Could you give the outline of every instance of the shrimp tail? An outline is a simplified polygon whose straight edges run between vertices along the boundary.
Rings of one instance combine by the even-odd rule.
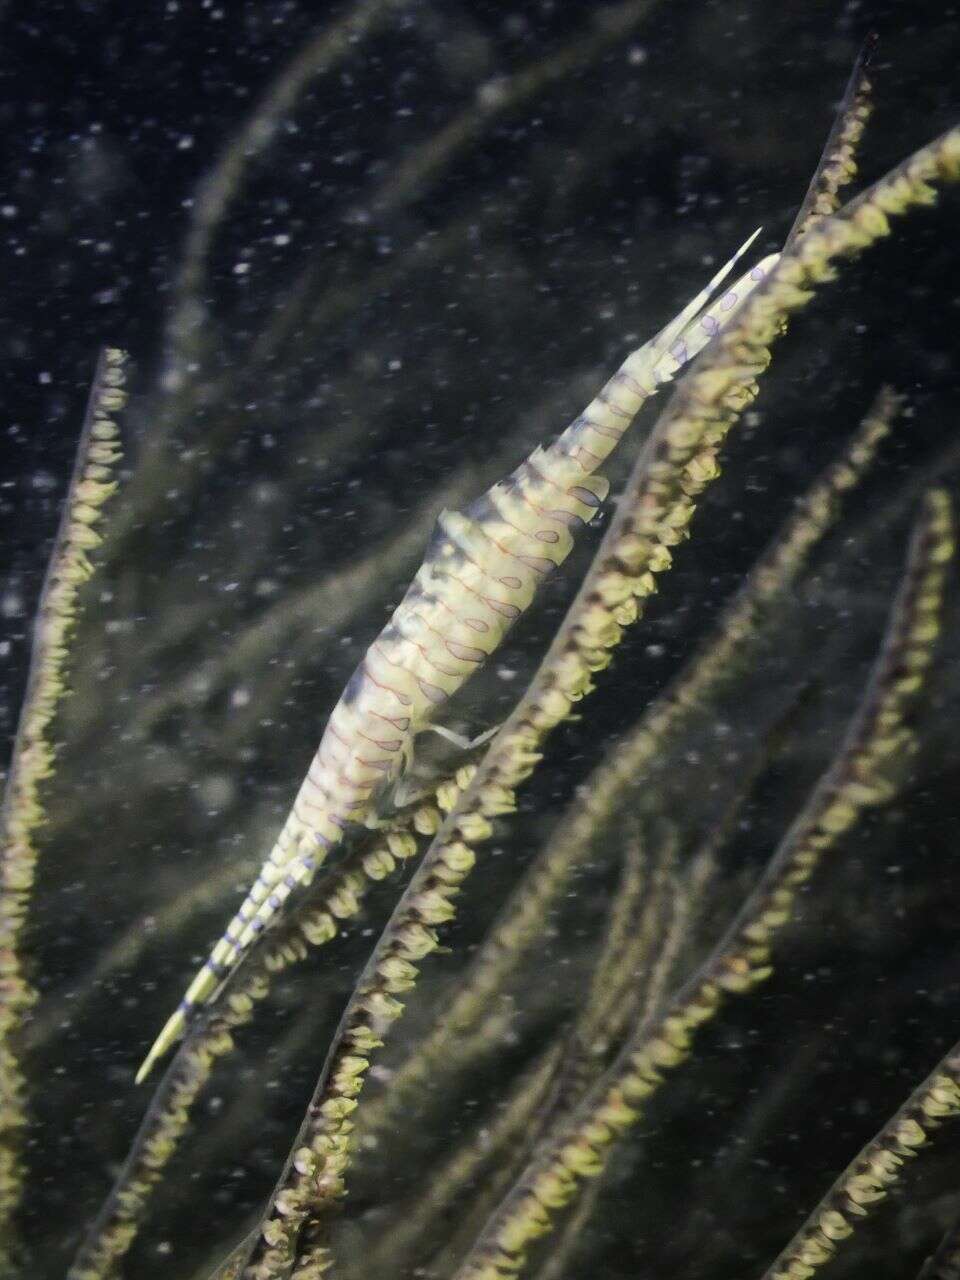
[[[310,880],[325,856],[326,847],[319,845],[316,832],[305,832],[296,814],[291,814],[270,856],[229,925],[194,978],[177,1008],[168,1019],[137,1072],[136,1083],[144,1082],[154,1066],[185,1033],[191,1020],[198,1010],[212,1002],[258,938],[275,919],[293,888]]]

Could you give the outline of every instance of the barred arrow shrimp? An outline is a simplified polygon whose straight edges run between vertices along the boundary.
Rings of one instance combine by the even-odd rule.
[[[632,352],[584,411],[549,446],[536,448],[529,458],[463,512],[443,511],[423,563],[404,597],[357,667],[329,718],[318,749],[279,836],[247,896],[147,1055],[136,1077],[139,1083],[183,1033],[194,1011],[211,1002],[257,938],[277,917],[291,893],[307,882],[354,825],[376,825],[378,804],[410,766],[416,736],[433,727],[446,701],[494,654],[512,625],[530,605],[543,578],[570,555],[575,529],[591,520],[608,493],[608,481],[597,472],[625,434],[644,402],[702,350],[734,315],[775,264],[778,255],[768,256],[718,297],[717,292],[760,231],[756,231],[681,313],[651,340]]]

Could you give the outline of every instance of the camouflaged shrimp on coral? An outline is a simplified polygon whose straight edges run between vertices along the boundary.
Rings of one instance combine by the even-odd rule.
[[[733,1030],[790,965],[788,940],[813,954],[839,931],[804,915],[820,881],[852,874],[850,848],[902,805],[942,675],[940,638],[951,615],[956,461],[947,447],[865,513],[857,497],[909,433],[911,397],[903,387],[875,386],[860,406],[861,425],[819,456],[805,491],[726,603],[682,638],[680,669],[660,686],[639,674],[634,624],[672,636],[652,597],[675,578],[709,588],[711,506],[734,429],[762,467],[772,352],[789,332],[788,365],[825,287],[960,176],[960,132],[947,131],[845,204],[872,106],[866,58],[858,61],[807,195],[780,248],[728,282],[757,233],[652,340],[628,339],[628,358],[557,438],[541,405],[523,449],[507,441],[485,488],[469,473],[440,484],[433,540],[416,520],[397,537],[403,556],[424,558],[408,589],[391,582],[387,623],[356,628],[354,676],[309,704],[323,731],[298,792],[291,774],[247,834],[248,862],[180,876],[157,910],[170,950],[158,973],[145,964],[142,928],[103,949],[97,983],[132,964],[163,994],[185,964],[209,955],[136,1077],[176,1049],[108,1195],[89,1223],[69,1271],[70,1280],[101,1280],[143,1265],[142,1227],[160,1222],[162,1274],[245,1280],[428,1276],[465,1280],[562,1277],[588,1267],[626,1275],[680,1238],[709,1253],[730,1243],[646,1150],[659,1125],[717,1128],[717,1110],[696,1071],[749,1053]],[[859,1225],[904,1182],[909,1160],[959,1111],[957,1049],[951,1050],[831,1185],[809,1196],[810,1217],[791,1240],[801,1195],[755,1239],[772,1279],[802,1280],[871,1234]],[[402,6],[360,3],[290,65],[208,177],[179,280],[165,384],[169,417],[216,399],[189,382],[202,358],[203,277],[218,226],[245,170],[311,75],[338,65]],[[226,1193],[222,1159],[244,1123],[257,1125],[271,1088],[304,1116],[265,1205]],[[803,630],[802,606],[892,531],[907,553],[855,632],[856,656],[840,623]],[[737,1125],[735,1141],[757,1159],[760,1129],[792,1087],[814,1096],[810,1062],[796,1052]],[[207,662],[199,688],[270,649],[267,625]],[[685,1207],[675,1228],[632,1226],[637,1189]],[[441,161],[436,141],[385,180],[384,205]],[[229,923],[215,945],[181,927],[203,896]],[[139,715],[153,732],[191,685],[145,692]],[[503,87],[492,112],[551,82],[543,66]],[[361,561],[324,597],[331,615],[363,580]],[[799,790],[750,819],[770,799],[778,770],[797,774]],[[211,1210],[209,1249],[185,1248],[193,1219]],[[116,518],[116,548],[136,541],[129,508]],[[932,1266],[949,1266],[957,1229],[943,1221],[944,1241]],[[23,1275],[32,1241],[14,1243],[7,1270]],[[671,399],[644,425],[645,402],[671,382]],[[134,1032],[138,1051],[149,1042],[153,1000]],[[39,1010],[34,1045],[62,1012]],[[729,855],[744,830],[753,842],[741,865]],[[833,670],[849,701],[821,696]],[[686,627],[682,585],[671,606],[680,633]],[[8,1222],[23,1179],[11,1164]],[[259,1178],[276,1175],[277,1132]],[[595,35],[598,49],[617,37],[614,18]],[[161,1192],[182,1190],[177,1221]],[[480,734],[460,711],[474,697]],[[608,731],[618,698],[631,713]],[[576,47],[560,72],[593,54]],[[366,582],[389,573],[373,556]]]

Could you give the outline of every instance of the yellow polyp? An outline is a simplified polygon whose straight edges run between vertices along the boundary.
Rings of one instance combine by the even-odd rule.
[[[264,999],[269,992],[269,982],[265,975],[255,973],[248,976],[245,986],[247,992],[253,1000],[258,1001]]]
[[[476,861],[476,855],[468,845],[462,842],[454,842],[444,846],[441,855],[441,860],[452,870],[460,874],[465,874],[471,870]]]
[[[781,283],[796,285],[802,284],[803,274],[802,261],[813,252],[818,250],[812,238],[804,237],[798,246],[799,257],[784,255],[777,264],[776,271],[776,285],[778,290]],[[771,305],[778,306],[778,302]]]
[[[414,829],[420,834],[426,836],[433,836],[438,831],[442,821],[442,816],[438,809],[430,804],[418,808],[415,812],[413,818]]]
[[[455,914],[455,910],[446,896],[438,890],[427,890],[418,894],[414,899],[412,904],[419,916],[422,923],[429,925],[442,924],[452,919]]]
[[[654,1079],[648,1074],[637,1074],[626,1075],[621,1082],[621,1087],[627,1097],[640,1101],[649,1097],[659,1087],[660,1079]]]
[[[763,912],[762,919],[762,924],[768,936],[772,932],[777,930],[790,919],[792,913],[788,908],[772,907]],[[766,942],[768,938],[759,938],[755,940],[761,944]],[[751,962],[756,962],[757,957],[751,954]],[[763,954],[766,959],[766,950]]]
[[[613,1091],[596,1113],[597,1122],[620,1129],[624,1129],[636,1122],[640,1115],[639,1111],[628,1105],[620,1091]]]
[[[657,550],[656,545],[650,538],[633,534],[625,536],[618,540],[615,550],[617,559],[628,570],[649,566]]]
[[[314,946],[322,946],[329,942],[337,935],[338,927],[334,919],[329,913],[323,911],[303,918],[299,923],[300,931],[309,943]]]
[[[355,1099],[335,1096],[326,1099],[321,1105],[320,1109],[321,1113],[327,1120],[335,1122],[342,1120],[354,1112],[358,1104]]]
[[[411,922],[398,932],[396,937],[398,953],[410,960],[415,961],[423,958],[437,948],[438,941],[435,933],[421,925]]]
[[[826,809],[819,817],[818,824],[821,828],[832,835],[840,834],[848,830],[856,819],[857,815],[856,810],[842,799],[838,799]]]
[[[718,478],[720,474],[720,467],[715,454],[711,451],[707,451],[697,455],[689,461],[684,469],[684,475],[688,483],[694,485],[698,491]],[[685,491],[689,491],[685,485]]]
[[[477,766],[475,762],[461,767],[456,771],[455,778],[457,786],[463,791],[467,789],[470,785],[477,773]]]
[[[508,784],[512,786],[517,784],[530,775],[535,767],[543,758],[541,754],[513,749],[509,757],[509,770],[506,765],[501,768],[501,776],[506,777],[509,771]]]
[[[315,1172],[318,1166],[318,1159],[316,1154],[308,1147],[301,1147],[296,1150],[293,1159],[293,1166],[300,1173],[305,1176],[312,1176]]]
[[[737,369],[718,368],[700,371],[694,376],[690,389],[690,395],[707,403],[713,403],[734,389],[739,390]]]
[[[904,1162],[903,1157],[888,1147],[884,1147],[870,1152],[869,1163],[869,1168],[872,1175],[881,1183],[888,1184],[896,1179],[899,1175],[899,1171]]]
[[[548,721],[554,724],[558,723],[567,717],[570,711],[570,698],[558,689],[552,688],[545,692],[539,700],[536,711]]]
[[[546,1208],[533,1191],[528,1191],[521,1201],[520,1213],[527,1225],[527,1229],[539,1234],[545,1226],[549,1225],[550,1216]]]
[[[377,881],[384,879],[395,870],[396,864],[390,853],[385,850],[377,850],[367,855],[363,860],[364,873],[371,879]]]
[[[632,598],[624,604],[617,606],[613,611],[613,618],[621,628],[630,626],[636,622],[640,616],[640,608],[636,599]]]
[[[676,546],[690,537],[687,528],[665,525],[659,527],[657,531],[657,535],[665,546]]]
[[[435,887],[439,889],[447,896],[451,898],[458,892],[465,873],[457,870],[447,864],[443,859],[439,858],[435,863],[432,870],[432,877]]]
[[[580,1131],[581,1138],[591,1147],[597,1148],[609,1145],[614,1136],[611,1128],[596,1117],[583,1125]]]
[[[734,994],[739,994],[749,991],[753,985],[753,974],[749,971],[744,971],[728,969],[718,974],[715,980],[725,990]]]
[[[285,1217],[299,1211],[301,1207],[298,1196],[293,1189],[287,1189],[279,1194],[276,1199],[274,1205],[276,1212]]]
[[[524,1250],[530,1239],[530,1234],[526,1220],[518,1215],[506,1224],[499,1234],[498,1243],[502,1249],[511,1254],[517,1254]]]
[[[702,1024],[714,1016],[722,998],[720,990],[713,981],[702,985],[695,998],[684,1007],[684,1018],[688,1025],[692,1028]]]
[[[459,817],[457,823],[458,830],[464,841],[469,844],[483,842],[491,838],[494,830],[492,824],[482,813],[468,812]]]
[[[590,643],[603,647],[608,647],[617,643],[620,637],[620,631],[610,614],[608,607],[604,604],[599,603],[586,608],[578,620],[578,628],[581,633],[589,638]]]
[[[631,578],[623,572],[613,569],[608,571],[599,577],[596,584],[596,592],[606,606],[612,606],[623,602],[629,598],[632,588]]]
[[[695,509],[695,504],[688,496],[683,495],[666,510],[661,519],[661,527],[666,527],[684,530],[691,520]]]
[[[575,1182],[569,1172],[561,1166],[557,1169],[551,1169],[538,1175],[533,1187],[534,1193],[543,1204],[550,1208],[561,1208],[569,1202],[575,1188]]]
[[[339,1075],[334,1077],[331,1084],[331,1088],[342,1098],[353,1099],[361,1092],[363,1086],[363,1082],[362,1078],[356,1077],[351,1077],[341,1078]]]
[[[363,1007],[376,1019],[386,1022],[392,1022],[401,1015],[403,1008],[403,1004],[384,992],[377,990],[367,993],[363,1000]]]
[[[844,786],[843,793],[845,798],[852,804],[858,806],[867,806],[881,803],[890,797],[890,790],[876,783],[867,784],[859,781],[851,781]]]
[[[797,1262],[790,1266],[787,1272],[785,1273],[789,1280],[807,1280],[814,1275],[814,1267],[803,1263]]]
[[[857,1205],[866,1205],[885,1198],[886,1193],[869,1174],[852,1176],[845,1184],[844,1189],[846,1196]]]
[[[900,1122],[894,1133],[895,1140],[902,1146],[908,1149],[919,1147],[927,1141],[927,1136],[923,1129],[917,1121],[909,1118]]]
[[[207,1041],[207,1045],[211,1053],[216,1057],[223,1056],[232,1051],[234,1044],[233,1036],[226,1030],[222,1030],[210,1034]]]
[[[480,802],[485,816],[492,817],[507,815],[516,811],[517,805],[515,791],[511,788],[495,784],[489,784],[482,789],[480,796]]]
[[[572,1172],[581,1177],[590,1177],[597,1176],[602,1172],[603,1164],[596,1152],[589,1148],[577,1143],[571,1143],[564,1146],[559,1154],[564,1165]]]
[[[818,1228],[828,1240],[833,1241],[844,1239],[852,1234],[853,1228],[839,1211],[834,1210],[825,1212],[818,1221]]]
[[[377,967],[377,971],[388,984],[387,989],[393,993],[401,992],[413,988],[417,975],[417,969],[411,962],[398,956],[390,956],[381,961]]]
[[[573,691],[582,687],[584,679],[584,669],[579,655],[574,649],[564,653],[558,660],[553,671],[553,680],[555,685],[569,696]],[[540,755],[535,758],[539,761]]]
[[[437,805],[443,813],[450,813],[456,806],[460,796],[460,789],[454,780],[447,780],[438,787],[436,793]]]
[[[677,1048],[686,1049],[690,1043],[690,1034],[682,1015],[670,1015],[663,1021],[661,1033],[664,1039]]]
[[[279,1248],[284,1244],[286,1232],[283,1224],[276,1219],[270,1218],[261,1226],[261,1234],[266,1243],[273,1248]]]
[[[873,202],[867,202],[858,209],[854,215],[853,220],[856,226],[868,232],[872,239],[884,237],[890,234],[890,224],[883,210]]]
[[[382,1040],[372,1028],[362,1023],[350,1029],[345,1038],[351,1045],[355,1052],[366,1057],[383,1044]]]
[[[915,692],[921,687],[922,681],[922,677],[918,674],[904,676],[895,683],[894,688],[895,692],[900,696],[905,696]],[[922,665],[926,665],[925,661]]]
[[[592,674],[605,670],[610,664],[612,660],[612,653],[606,648],[589,648],[582,651],[581,656],[587,670]],[[571,703],[581,700],[585,693],[590,691],[594,686],[592,681],[586,690],[575,697],[569,694]]]
[[[670,423],[667,430],[667,440],[671,448],[681,451],[688,451],[698,444],[702,436],[702,429],[698,422],[689,418],[680,417]]]
[[[651,571],[647,571],[638,576],[634,583],[633,590],[635,595],[639,598],[643,598],[653,594],[657,591],[657,585],[655,577]]]
[[[811,1275],[813,1268],[824,1265],[832,1259],[836,1251],[834,1244],[823,1236],[811,1236],[805,1241],[797,1260],[800,1265],[810,1269]]]
[[[522,1268],[526,1258],[523,1254],[511,1255],[504,1253],[497,1259],[497,1274],[498,1280],[512,1280]]]
[[[929,1100],[939,1106],[944,1106],[953,1109],[960,1107],[960,1086],[948,1076],[938,1076],[930,1090],[928,1096]]]
[[[687,1055],[686,1051],[662,1039],[655,1039],[650,1046],[650,1057],[657,1067],[671,1068],[677,1066]]]

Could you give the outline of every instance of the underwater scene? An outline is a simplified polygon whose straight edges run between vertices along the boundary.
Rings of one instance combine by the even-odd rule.
[[[159,0],[146,4],[0,0],[3,419],[0,484],[3,801],[0,823],[0,1280],[810,1280],[860,1276],[960,1280],[960,266],[960,9],[892,0],[770,5],[758,0],[340,0]]]

